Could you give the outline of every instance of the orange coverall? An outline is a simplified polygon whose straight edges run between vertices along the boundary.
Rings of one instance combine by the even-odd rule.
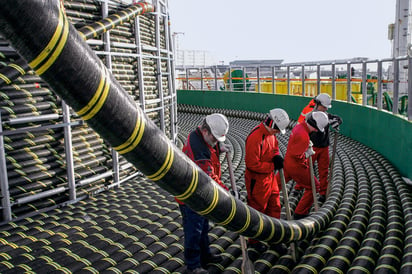
[[[280,187],[278,183],[281,180],[276,180],[274,169],[274,164],[273,159],[275,155],[279,155],[278,141],[275,135],[269,133],[262,122],[252,130],[246,140],[245,149],[245,161],[246,165],[245,182],[248,195],[247,200],[248,205],[257,210],[271,217],[280,218],[281,209],[279,191]]]
[[[287,182],[293,179],[296,183],[296,188],[301,188],[305,189],[304,193],[295,210],[295,214],[307,215],[313,203],[313,198],[309,165],[308,159],[306,159],[305,154],[309,146],[309,129],[305,120],[301,124],[297,124],[293,129],[288,142],[287,151],[284,160],[284,169],[285,181]],[[315,176],[315,184],[318,191],[319,188],[319,182]],[[280,180],[279,172],[276,177],[279,182]]]

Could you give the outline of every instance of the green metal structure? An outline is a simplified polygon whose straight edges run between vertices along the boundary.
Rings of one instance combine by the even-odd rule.
[[[334,101],[331,112],[339,115],[343,118],[344,122],[341,128],[341,133],[346,136],[359,142],[379,152],[397,167],[402,175],[412,180],[412,170],[411,166],[412,156],[412,122],[408,121],[404,116],[396,115],[386,111],[380,111],[374,108],[340,101]],[[310,99],[307,97],[269,94],[261,93],[233,92],[209,91],[196,91],[178,90],[178,104],[185,104],[209,107],[239,110],[245,110],[264,113],[272,108],[277,107],[284,108],[292,119],[298,119],[300,112]]]

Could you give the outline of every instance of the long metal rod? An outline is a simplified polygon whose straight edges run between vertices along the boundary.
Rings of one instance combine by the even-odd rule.
[[[249,258],[248,256],[246,240],[242,235],[240,235],[240,239],[242,254],[243,259],[242,264],[242,273],[245,274],[251,274],[255,273],[253,264]],[[231,158],[231,154],[228,150],[228,152],[226,152],[226,156],[229,172],[231,185],[234,192],[235,196],[236,199],[240,199],[235,180]]]
[[[412,80],[408,80],[408,114],[407,112],[408,120],[411,121],[412,119]],[[409,57],[408,60],[408,68],[412,68],[412,57]],[[408,69],[408,79],[412,79],[412,69]]]
[[[60,187],[52,189],[45,191],[43,191],[39,193],[21,198],[17,199],[13,204],[15,205],[19,205],[24,204],[37,200],[48,197],[65,192],[68,189],[65,187]]]
[[[351,101],[351,63],[347,63],[347,102],[350,103]]]
[[[332,73],[331,85],[332,87],[332,99],[335,100],[336,100],[336,79],[335,81],[336,75],[336,67],[335,63],[332,63],[332,69],[331,67]]]
[[[165,33],[165,37],[166,37],[165,41],[167,56],[166,62],[167,70],[167,77],[168,81],[167,82],[168,86],[169,96],[164,96],[165,101],[170,96],[170,117],[171,137],[172,140],[175,144],[177,140],[177,102],[175,84],[174,58],[173,54],[174,50],[172,41],[167,37],[173,37],[169,34],[171,33],[170,29],[169,18],[165,14],[163,25]],[[215,87],[217,87],[217,78],[216,73],[215,76]],[[165,10],[169,10],[169,6],[165,6]],[[166,5],[168,4],[167,0],[165,4]],[[164,107],[169,106],[169,105],[164,105]],[[215,68],[215,73],[217,69]]]
[[[69,125],[72,126],[83,125],[84,123],[84,121],[80,120],[81,121],[76,121],[68,123],[62,123],[50,125],[42,126],[37,126],[25,127],[7,131],[0,131],[0,136],[4,136],[13,135],[21,133],[30,132],[40,131],[48,129],[59,128],[64,127]]]
[[[305,91],[305,66],[302,65],[301,68],[301,76],[302,92],[302,96],[306,96]]]
[[[39,122],[59,119],[59,114],[47,114],[43,115],[26,117],[10,118],[8,122],[9,122],[10,125],[22,124],[26,123]]]
[[[281,179],[282,190],[283,198],[286,214],[287,220],[292,221],[293,219],[289,203],[287,187],[284,174],[283,168],[279,170],[279,174]],[[296,262],[297,260],[297,250],[294,242],[291,242],[290,244],[292,256],[293,261]]]
[[[271,70],[272,80],[272,93],[275,94],[276,92],[276,79],[275,81],[276,76],[275,71],[276,68],[274,67],[273,66]]]
[[[399,74],[400,71],[399,66],[400,63],[399,60],[395,59],[394,62],[394,76],[393,93],[393,97],[392,102],[393,100],[392,113],[394,114],[398,114],[399,100],[399,84],[400,79]]]
[[[321,92],[321,75],[320,64],[317,64],[317,84],[316,95],[319,95]]]
[[[70,114],[69,107],[63,100],[62,102],[63,116],[63,120],[66,125],[68,125],[64,127],[64,143],[65,153],[66,167],[66,171],[68,179],[68,183],[69,195],[70,200],[76,200],[77,198],[75,182],[74,169],[73,152],[72,145],[72,136],[70,122]]]
[[[383,106],[383,102],[382,98],[383,94],[382,87],[382,61],[380,61],[378,62],[377,73],[377,100],[376,102],[378,110],[381,110]],[[412,79],[411,77],[410,79]],[[409,83],[410,85],[410,82]]]
[[[287,94],[289,95],[291,94],[290,89],[290,68],[288,65],[287,70]]]
[[[5,152],[4,139],[3,135],[0,134],[0,178],[1,194],[1,198],[2,212],[3,220],[8,221],[10,221],[12,217],[11,210],[10,197],[7,170]],[[1,113],[0,111],[0,133],[2,133]]]
[[[339,131],[335,131],[334,140],[332,150],[332,157],[329,166],[328,183],[327,187],[326,198],[328,197],[330,193],[330,189],[333,181],[333,171],[335,159],[337,144],[338,135]]]
[[[311,180],[311,184],[312,190],[313,198],[314,208],[316,212],[317,210],[318,212],[319,208],[317,197],[317,194],[315,182],[314,175],[313,163],[312,156],[309,156],[309,164]]]
[[[163,77],[161,57],[162,54],[160,49],[161,47],[160,41],[161,39],[161,33],[160,29],[161,25],[160,23],[161,11],[159,0],[156,1],[156,7],[155,5],[156,10],[154,14],[155,16],[155,42],[157,50],[156,53],[155,60],[156,58],[157,85],[160,102],[161,109],[159,110],[160,122],[160,129],[164,132],[166,132],[165,124],[164,122],[165,118],[164,105],[164,94],[163,83],[162,79]],[[143,91],[140,92],[144,92],[144,89]]]
[[[245,67],[242,67],[242,71],[243,83],[243,90],[246,91],[247,89],[246,82],[246,78]]]
[[[112,53],[111,47],[110,40],[111,42],[110,35],[110,31],[106,31],[103,36],[104,42],[104,48],[109,54],[105,56],[106,64],[107,68],[108,67],[111,71],[113,67],[112,64],[112,58],[111,51]],[[114,182],[118,182],[119,180],[119,157],[117,152],[111,147],[112,167],[113,178]],[[102,14],[103,20],[109,16],[109,12],[108,1],[104,1],[102,5]]]
[[[76,184],[77,187],[87,185],[97,181],[101,179],[107,178],[113,175],[111,171],[107,171],[107,172],[99,174],[89,178],[85,179],[82,180],[77,183]]]
[[[363,62],[362,65],[362,104],[363,106],[368,105],[367,98],[367,73],[366,71],[367,67],[365,62]]]

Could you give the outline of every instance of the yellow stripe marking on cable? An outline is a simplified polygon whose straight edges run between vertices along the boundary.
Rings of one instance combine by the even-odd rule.
[[[9,64],[8,66],[13,68],[22,74],[25,74],[25,70],[20,66],[16,64]]]
[[[10,84],[11,82],[11,80],[3,74],[0,73],[0,79],[5,80],[3,81],[7,84]]]
[[[241,229],[236,232],[239,232],[240,233],[245,231],[250,224],[250,214],[249,207],[246,207],[246,220],[245,224]]]
[[[348,258],[341,255],[336,255],[331,258],[332,259],[339,260],[343,261],[348,265],[352,264],[351,263],[349,259]]]
[[[23,268],[26,272],[27,273],[32,270],[32,268],[25,264],[20,264],[16,266]]]
[[[112,27],[113,28],[117,27],[116,26],[111,18],[105,18],[104,20],[108,21]]]
[[[57,47],[53,54],[50,57],[46,63],[38,69],[34,71],[40,76],[52,66],[56,60],[60,55],[66,43],[68,37],[69,29],[68,23],[66,19],[65,21],[65,25],[63,34]]]
[[[14,265],[9,262],[5,261],[2,261],[4,262],[0,262],[10,269],[13,269],[14,267]]]
[[[343,271],[336,267],[330,266],[328,267],[324,267],[326,268],[322,269],[322,271],[329,270],[335,272],[335,273],[344,274]]]
[[[275,265],[271,268],[274,269],[279,269],[284,271],[282,272],[290,273],[290,269],[286,266],[282,265]],[[276,273],[276,270],[275,271]]]
[[[84,41],[88,40],[87,39],[84,33],[80,32],[79,33],[79,34]]]
[[[323,263],[325,266],[326,262],[326,259],[322,256],[318,254],[315,253],[313,254],[308,255],[308,257],[316,258],[317,259]]]
[[[129,20],[129,16],[127,12],[126,11],[122,11],[119,13],[123,14],[123,18],[127,20]]]
[[[236,203],[234,198],[232,197],[231,203],[232,203],[231,211],[227,219],[219,223],[216,224],[222,225],[226,225],[232,221],[235,215],[236,211]]]
[[[107,68],[102,64],[101,63],[102,71],[102,77],[100,81],[99,85],[95,93],[92,98],[87,105],[77,112],[84,120],[88,120],[95,116],[95,115],[102,107],[108,95],[110,86],[110,77],[109,79]]]
[[[89,30],[93,33],[93,37],[96,37],[97,35],[97,33],[95,29],[90,26],[85,26],[84,28]],[[86,39],[86,37],[84,33],[82,32],[79,33],[83,34],[84,38],[85,41]]]
[[[158,171],[155,173],[146,177],[154,181],[157,181],[163,178],[168,171],[169,171],[171,166],[172,166],[174,158],[174,153],[173,149],[169,143],[168,146],[168,150],[167,155],[165,161]]]
[[[35,70],[38,75],[42,75],[55,61],[59,56],[63,49],[66,43],[68,37],[69,29],[69,24],[67,18],[63,16],[62,9],[60,7],[59,18],[59,22],[56,31],[52,37],[52,39],[46,47],[42,52],[36,59],[28,64]],[[41,66],[38,68],[36,67],[48,58],[48,60]]]
[[[274,232],[275,234],[275,230],[274,223],[272,222],[270,222],[271,227],[271,231],[270,235],[263,241],[266,241],[273,238]],[[283,239],[284,233],[282,233],[282,237],[280,238],[279,242]],[[282,229],[283,231],[283,226]]]
[[[291,234],[290,238],[289,239],[289,240],[293,240],[294,238],[295,232],[293,228],[290,228]]]
[[[120,24],[123,24],[123,20],[122,19],[118,14],[114,14],[113,16],[118,18],[120,20]]]
[[[369,270],[362,266],[353,266],[348,270],[356,272],[355,270],[359,270],[359,272],[370,274],[371,272]]]
[[[198,184],[198,172],[196,168],[195,168],[192,163],[192,175],[193,173],[192,180],[188,188],[185,192],[180,195],[176,196],[176,198],[182,201],[186,200],[189,197],[193,194]]]
[[[120,154],[124,154],[129,152],[132,150],[139,144],[144,132],[145,124],[142,119],[143,115],[141,109],[137,108],[138,113],[135,127],[130,137],[122,144],[113,148]]]
[[[315,247],[326,249],[330,254],[333,254],[333,250],[327,245],[323,244],[319,244]]]
[[[103,28],[104,32],[107,32],[107,30],[104,24],[100,22],[97,22],[95,23],[99,25]],[[95,33],[94,37],[97,37],[97,33]]]
[[[55,31],[51,39],[48,44],[38,56],[29,63],[30,67],[34,68],[38,66],[49,54],[55,47],[62,32],[63,27],[63,14],[61,9],[60,8],[59,17],[59,21]]]
[[[376,271],[384,269],[390,269],[386,271],[390,272],[397,273],[398,271],[394,266],[386,264],[383,264],[378,266],[375,268],[375,272]]]
[[[258,217],[259,215],[259,228],[257,232],[252,238],[255,238],[261,234],[263,230],[263,220],[261,215],[259,213]]]
[[[215,208],[218,202],[219,193],[218,189],[217,184],[212,184],[212,182],[210,182],[213,186],[213,199],[209,207],[204,210],[199,212],[199,214],[203,215],[208,214]]]

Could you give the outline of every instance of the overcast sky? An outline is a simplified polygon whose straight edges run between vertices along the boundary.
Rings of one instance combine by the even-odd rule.
[[[285,63],[294,62],[331,60],[358,57],[367,57],[373,59],[378,59],[391,57],[391,43],[388,39],[388,25],[395,21],[396,0],[346,0],[342,1],[330,0],[190,0],[169,0],[169,9],[171,24],[171,31],[185,33],[176,35],[180,49],[209,51],[214,57],[216,61],[225,61],[225,65],[234,60],[267,59],[283,59]]]

